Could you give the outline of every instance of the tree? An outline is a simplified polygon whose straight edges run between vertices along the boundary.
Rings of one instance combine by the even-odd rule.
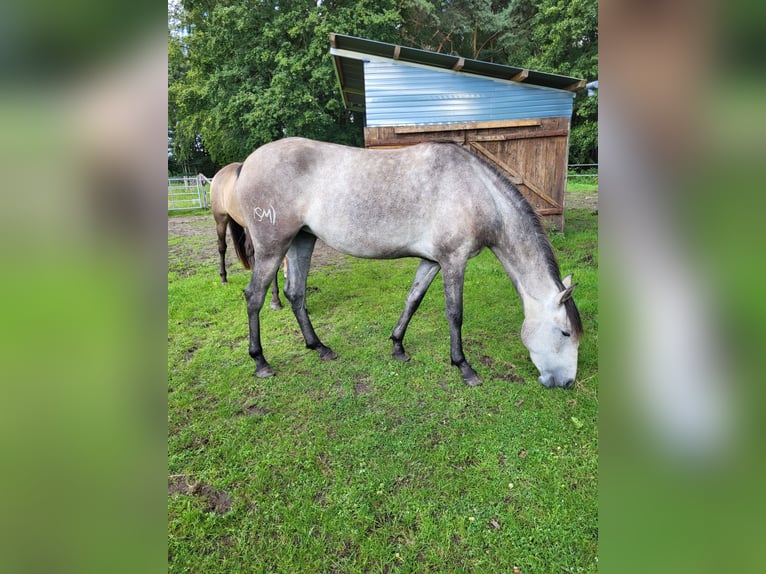
[[[169,161],[194,166],[207,157],[219,167],[232,161],[240,161],[261,144],[293,134],[361,146],[363,117],[343,107],[327,44],[330,31],[517,66],[596,80],[598,69],[597,0],[232,0],[222,3],[217,0],[181,0],[169,15]],[[570,144],[572,162],[583,163],[597,159],[597,98],[576,97]]]
[[[185,110],[179,101],[179,85],[185,78],[189,68],[183,42],[178,33],[169,33],[168,41],[168,171],[171,175],[203,173],[208,174],[214,173],[216,169],[204,147],[199,135],[193,131],[181,132],[178,125],[183,126],[183,122]]]
[[[403,43],[432,51],[448,53],[492,62],[504,60],[500,48],[501,44],[498,40],[516,27],[518,23],[519,10],[516,2],[495,2],[488,0],[403,0],[401,34]]]
[[[180,21],[189,34],[177,36],[185,51],[187,67],[169,88],[170,98],[177,107],[177,118],[172,145],[179,157],[188,157],[198,141],[217,165],[242,160],[260,145],[278,138],[295,135],[356,145],[362,144],[363,118],[345,109],[341,100],[329,53],[329,33],[333,31],[393,41],[400,16],[394,0],[371,2],[367,0],[237,0],[224,4],[203,0],[185,0]]]
[[[530,22],[530,40],[524,48],[530,51],[524,65],[530,68],[583,78],[589,81],[598,79],[598,9],[596,0],[538,0],[535,15]],[[588,97],[583,93],[575,98],[570,139],[570,163],[592,163],[598,161],[598,96]]]

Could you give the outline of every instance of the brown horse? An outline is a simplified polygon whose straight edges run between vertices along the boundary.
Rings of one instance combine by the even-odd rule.
[[[225,257],[227,247],[226,238],[227,226],[230,231],[233,240],[236,253],[243,266],[247,269],[252,269],[253,248],[246,230],[239,201],[236,195],[236,182],[242,163],[231,163],[217,172],[213,178],[209,180],[200,174],[200,179],[204,182],[210,182],[210,198],[211,208],[216,224],[216,231],[218,239],[218,250],[220,257],[220,274],[222,283],[227,284],[227,275]],[[272,299],[269,307],[276,310],[283,308],[279,295],[278,276],[275,272],[272,284]]]

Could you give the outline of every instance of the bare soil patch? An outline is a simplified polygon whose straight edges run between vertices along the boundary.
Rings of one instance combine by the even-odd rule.
[[[232,500],[228,493],[222,490],[216,490],[211,486],[204,483],[194,482],[189,482],[189,477],[185,475],[174,475],[168,477],[168,496],[179,494],[184,495],[197,496],[204,500],[206,504],[205,512],[214,512],[217,514],[225,514],[232,508]]]
[[[565,203],[566,209],[587,209],[593,211],[598,211],[598,191],[593,191],[591,192],[583,192],[567,193],[565,197]]]

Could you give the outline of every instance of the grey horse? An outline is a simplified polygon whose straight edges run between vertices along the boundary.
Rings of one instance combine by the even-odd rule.
[[[264,145],[251,154],[242,165],[235,187],[254,248],[252,279],[245,290],[250,333],[249,352],[255,363],[258,378],[275,374],[262,352],[259,316],[268,287],[285,253],[289,262],[285,291],[308,347],[317,351],[322,360],[336,359],[337,354],[320,341],[306,311],[306,283],[316,238],[339,251],[356,257],[380,259],[416,257],[421,259],[401,316],[392,333],[394,359],[408,360],[403,344],[406,329],[435,276],[442,271],[449,328],[451,362],[460,370],[463,381],[472,387],[482,382],[464,355],[462,342],[463,286],[467,261],[486,247],[499,259],[522,300],[525,317],[520,336],[546,387],[570,387],[575,381],[579,343],[584,329],[572,296],[571,275],[562,280],[554,252],[538,217],[519,191],[491,165],[457,144],[425,143],[393,150],[368,150],[297,138],[287,138]]]

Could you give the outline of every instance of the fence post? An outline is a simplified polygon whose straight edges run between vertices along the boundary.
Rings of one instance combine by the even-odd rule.
[[[207,208],[204,195],[204,189],[198,176],[196,179],[197,194],[199,202],[201,208]]]

